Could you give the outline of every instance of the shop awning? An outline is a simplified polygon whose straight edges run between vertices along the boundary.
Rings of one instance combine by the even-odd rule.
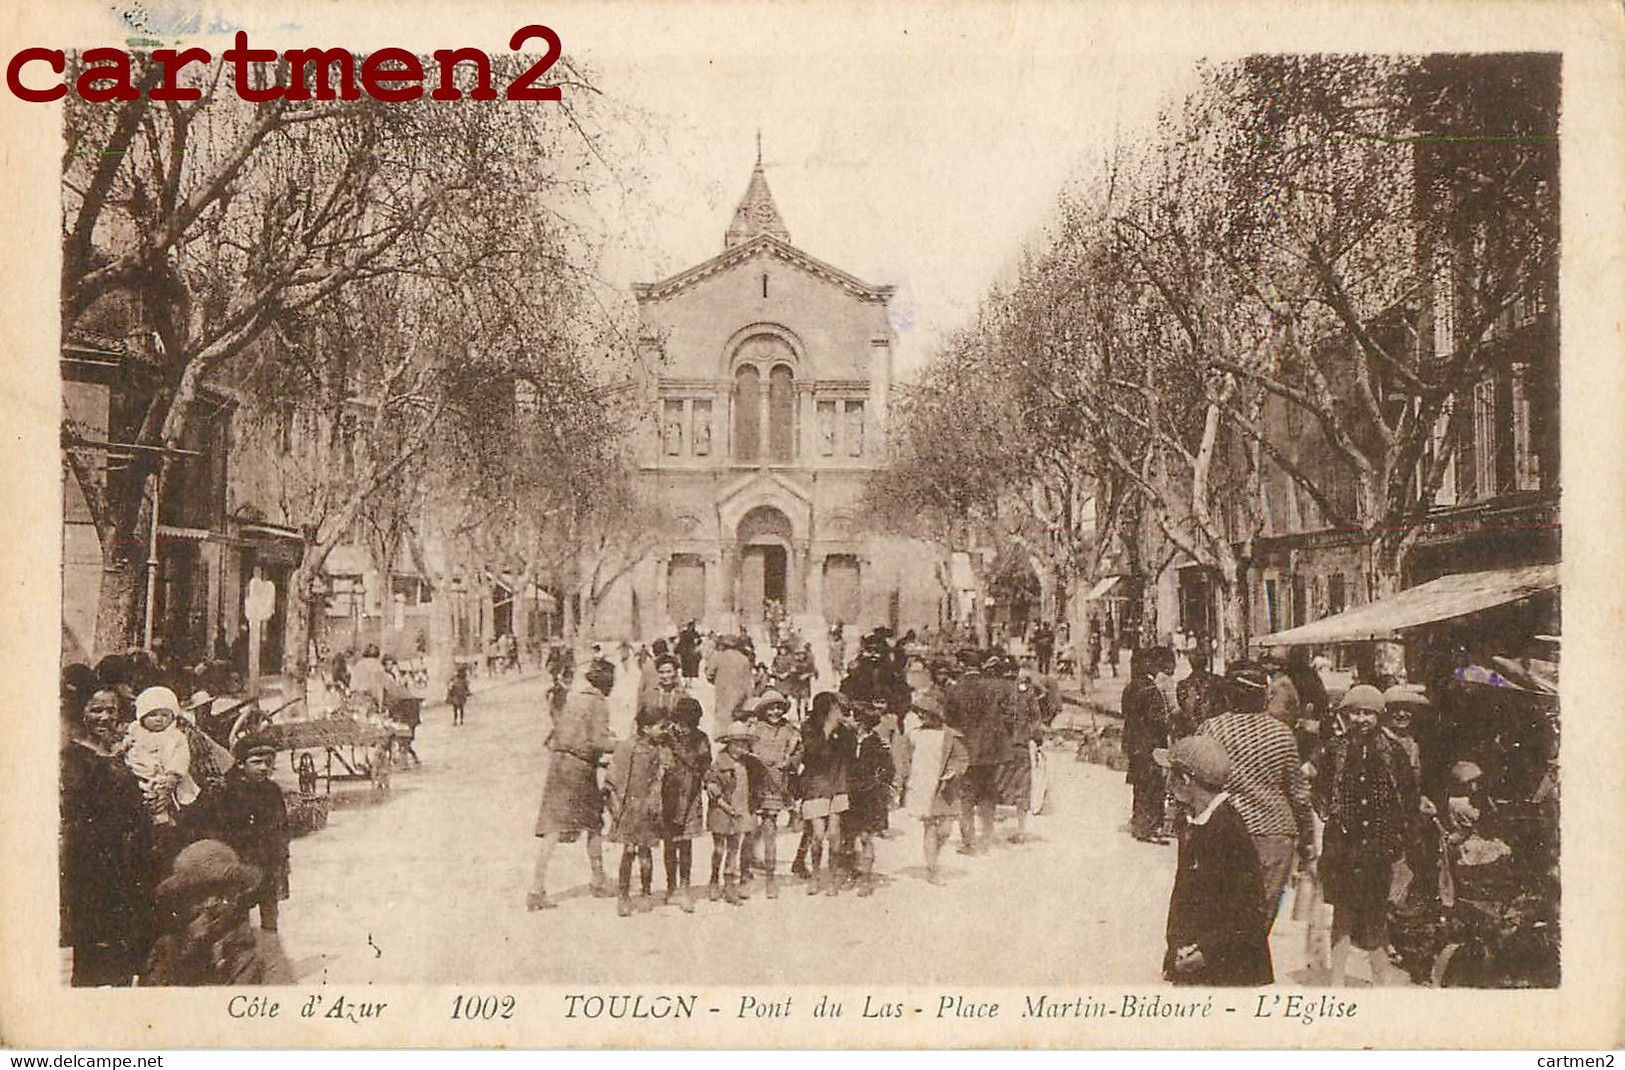
[[[1262,646],[1282,646],[1393,639],[1401,632],[1427,624],[1457,618],[1512,602],[1559,586],[1558,565],[1552,564],[1491,571],[1448,575],[1399,592],[1390,597],[1301,626],[1257,638],[1255,642]]]
[[[1101,578],[1096,583],[1084,597],[1087,602],[1103,598],[1116,587],[1122,578],[1120,575],[1112,575]]]

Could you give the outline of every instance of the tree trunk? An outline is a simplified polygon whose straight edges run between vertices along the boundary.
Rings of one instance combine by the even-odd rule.
[[[1141,588],[1141,616],[1138,636],[1135,645],[1141,649],[1158,643],[1158,587],[1160,574],[1145,575]],[[1128,638],[1120,635],[1120,640]]]
[[[575,612],[576,597],[572,595],[568,588],[561,588],[560,592],[563,638],[566,644],[573,646],[577,632],[577,624]]]
[[[1222,645],[1218,652],[1223,661],[1214,665],[1214,671],[1223,672],[1225,665],[1247,658],[1249,633],[1248,593],[1246,584],[1239,580],[1219,585],[1218,595],[1220,600],[1220,626],[1222,630]]]
[[[312,560],[313,548],[307,547],[300,565],[291,575],[287,595],[281,672],[301,680],[309,673],[308,650],[313,632],[313,621],[316,613],[320,612],[322,600],[315,592],[314,581],[320,566]]]
[[[144,554],[137,558],[121,552],[116,535],[111,541],[114,545],[104,548],[92,656],[97,658],[112,653],[120,653],[139,641],[138,630],[144,599]]]
[[[1369,601],[1376,601],[1391,597],[1403,587],[1404,545],[1402,538],[1378,536],[1370,546],[1368,554],[1367,587]],[[1373,642],[1373,668],[1377,674],[1402,679],[1405,674],[1404,646],[1396,641]]]

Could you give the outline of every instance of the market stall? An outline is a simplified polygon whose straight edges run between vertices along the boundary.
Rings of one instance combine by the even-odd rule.
[[[291,760],[303,779],[325,781],[325,791],[330,795],[334,779],[368,781],[381,789],[387,788],[396,748],[413,735],[412,727],[377,716],[373,704],[363,696],[352,696],[350,700],[326,716],[305,720],[294,720],[270,723],[261,730],[281,750],[292,752]],[[320,751],[326,756],[321,770],[314,770],[299,761],[307,751]]]
[[[1548,987],[1559,983],[1558,754],[1559,574],[1555,564],[1440,577],[1371,603],[1256,640],[1262,648],[1396,642],[1404,646],[1408,672],[1422,698],[1405,733],[1413,740],[1423,797],[1413,843],[1394,889],[1390,933],[1394,956],[1416,982],[1441,986]]]

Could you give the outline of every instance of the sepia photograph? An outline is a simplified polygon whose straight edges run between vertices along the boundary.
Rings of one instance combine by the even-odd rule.
[[[1570,234],[1576,79],[1562,45],[1401,42],[1130,36],[1116,7],[1030,3],[871,10],[820,30],[811,7],[668,8],[672,23],[704,22],[713,50],[619,42],[576,9],[485,12],[467,32],[449,4],[427,32],[378,11],[360,34],[220,2],[85,9],[92,33],[6,49],[11,93],[61,137],[44,154],[58,253],[55,392],[59,528],[27,532],[59,563],[28,623],[38,645],[58,612],[60,729],[27,759],[56,769],[56,839],[30,862],[43,904],[57,898],[55,1000],[85,989],[226,989],[209,1007],[285,991],[286,1016],[383,1018],[390,987],[445,990],[451,1022],[728,1020],[705,1045],[757,1045],[745,1028],[830,1017],[999,1030],[964,1044],[1159,1044],[1153,1035],[1019,1032],[1042,1026],[1281,1014],[1350,1025],[1377,998],[1419,1014],[1450,991],[1572,990],[1585,929],[1565,931],[1566,892],[1612,833],[1563,821],[1560,785],[1572,778],[1563,583],[1613,584],[1565,559],[1564,507],[1618,512],[1616,498],[1563,495],[1571,272]],[[642,1031],[546,1044],[685,1044]],[[1606,452],[1569,435],[1571,473]],[[1617,694],[1578,710],[1612,723]],[[1247,1046],[1318,1042],[1272,1031]],[[1596,806],[1619,819],[1613,774]]]

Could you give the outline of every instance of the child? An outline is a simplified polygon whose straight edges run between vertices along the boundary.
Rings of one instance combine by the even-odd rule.
[[[848,808],[848,771],[855,745],[852,731],[844,721],[841,696],[827,691],[814,696],[811,717],[803,727],[803,767],[800,779],[802,814],[808,834],[808,894],[838,895],[839,887],[835,856],[840,843],[841,816]],[[828,879],[821,879],[818,871],[825,841],[829,843]]]
[[[261,958],[243,899],[262,879],[256,868],[243,864],[228,845],[210,839],[189,844],[175,858],[172,871],[155,889],[160,912],[166,920],[140,981],[145,986],[254,985],[277,982],[268,975],[266,962]]]
[[[668,902],[674,900],[685,913],[694,913],[693,895],[691,891],[692,839],[704,833],[703,780],[712,760],[710,740],[699,727],[703,714],[699,701],[686,694],[677,700],[664,745],[664,774],[662,784],[663,854]]]
[[[722,898],[731,905],[739,905],[744,901],[738,889],[741,841],[752,829],[754,822],[751,805],[751,771],[748,762],[754,737],[747,722],[734,721],[718,740],[725,747],[705,775],[704,782],[710,801],[707,825],[713,837],[710,889],[712,899],[717,897],[719,869],[723,870],[725,883]]]
[[[240,859],[262,871],[262,880],[252,901],[258,905],[261,929],[277,931],[279,901],[288,897],[289,858],[289,833],[285,800],[281,789],[271,778],[277,747],[264,737],[243,736],[232,749],[238,763],[227,773],[221,804],[222,839],[237,852]]]
[[[752,753],[761,766],[762,778],[759,800],[755,808],[759,823],[755,839],[761,850],[762,865],[766,874],[766,896],[771,899],[777,898],[776,865],[777,820],[779,814],[793,806],[790,782],[801,761],[802,747],[799,731],[785,720],[789,705],[785,696],[770,689],[757,701],[758,718],[751,727],[754,737]]]
[[[643,913],[652,908],[651,888],[653,871],[652,847],[661,840],[664,722],[648,708],[637,711],[636,734],[616,747],[606,775],[611,823],[610,839],[623,845],[618,884],[618,914],[622,917],[631,916],[635,907],[629,892],[634,857],[639,864],[641,893],[635,909]]]
[[[467,667],[460,664],[448,686],[446,701],[452,708],[454,726],[462,725],[464,721],[466,704],[471,692],[470,683],[467,676]]]
[[[1229,801],[1225,788],[1233,766],[1223,746],[1210,736],[1196,735],[1177,740],[1171,748],[1153,750],[1153,760],[1169,773],[1169,789],[1189,816],[1178,850],[1177,870],[1168,908],[1163,976],[1174,983],[1204,987],[1272,985],[1274,977],[1268,938],[1269,923],[1258,856],[1244,823]]]
[[[851,855],[861,897],[871,896],[875,888],[873,836],[887,829],[894,770],[893,761],[885,740],[877,729],[885,703],[874,702],[859,706],[855,714],[858,727],[858,737],[849,775],[849,806],[843,824],[851,845]]]
[[[123,759],[141,784],[154,825],[163,830],[173,828],[178,809],[195,801],[201,792],[190,774],[190,745],[177,723],[180,704],[173,691],[165,687],[151,687],[141,691],[136,700],[136,720],[127,729]]]
[[[925,691],[913,699],[913,709],[921,723],[907,735],[913,756],[904,800],[906,810],[922,822],[927,881],[940,886],[939,863],[940,850],[949,837],[954,820],[958,814],[957,779],[968,769],[969,757],[962,735],[945,725],[942,705],[934,694]]]

